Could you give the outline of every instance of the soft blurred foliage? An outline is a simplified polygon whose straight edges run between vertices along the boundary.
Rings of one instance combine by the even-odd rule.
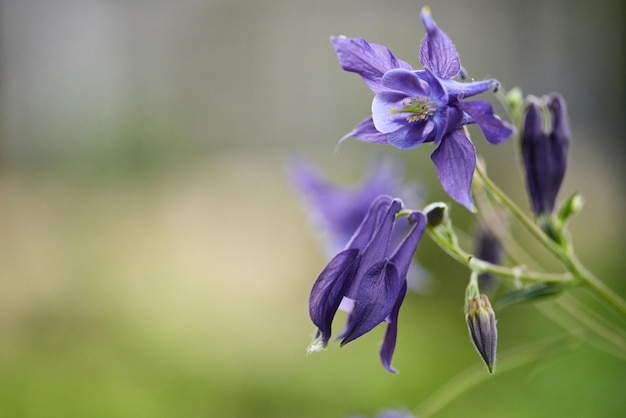
[[[411,409],[458,372],[480,361],[469,340],[462,312],[467,270],[446,257],[426,238],[417,257],[430,272],[432,286],[426,294],[410,294],[401,312],[399,341],[394,364],[401,372],[390,376],[377,361],[382,328],[348,345],[306,357],[305,350],[313,330],[307,315],[308,290],[326,261],[284,174],[284,162],[295,153],[312,159],[346,184],[356,180],[373,152],[391,153],[410,162],[407,175],[424,183],[427,201],[446,198],[436,180],[428,146],[406,153],[349,140],[335,155],[335,142],[368,112],[371,95],[357,76],[340,71],[328,39],[333,34],[360,36],[391,47],[396,54],[418,67],[417,50],[424,32],[418,16],[422,3],[405,0],[279,1],[228,0],[59,0],[2,0],[0,8],[0,417],[337,417],[394,407]],[[558,90],[568,101],[574,136],[572,163],[561,198],[578,189],[586,198],[586,208],[570,225],[583,261],[621,295],[626,295],[623,271],[624,224],[623,215],[624,15],[621,1],[477,1],[431,0],[434,18],[456,43],[467,71],[475,78],[496,77],[508,88],[519,84],[526,93],[543,94]],[[511,417],[614,417],[626,414],[626,364],[586,345],[528,367],[494,376],[441,411],[439,417],[476,416]],[[564,332],[530,306],[513,306],[498,313],[501,350]],[[475,144],[486,157],[491,176],[527,208],[514,142],[491,148],[475,131]],[[456,204],[451,214],[460,227],[471,233],[474,219]]]

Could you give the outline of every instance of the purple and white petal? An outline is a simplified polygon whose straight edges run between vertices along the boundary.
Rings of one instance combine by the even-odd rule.
[[[471,189],[472,179],[476,163],[476,155],[474,147],[470,140],[466,136],[462,129],[457,129],[444,137],[439,146],[430,157],[435,164],[439,179],[445,191],[456,201],[466,207],[469,211],[474,211],[474,207],[471,195]]]
[[[376,130],[384,134],[388,134],[404,127],[408,124],[406,112],[398,112],[405,107],[410,98],[404,93],[387,91],[379,93],[375,96],[372,102],[372,119]]]

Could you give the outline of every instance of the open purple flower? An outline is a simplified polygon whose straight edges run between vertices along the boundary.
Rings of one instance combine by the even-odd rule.
[[[358,338],[383,322],[389,322],[381,348],[380,355],[383,366],[390,372],[394,372],[391,362],[396,345],[398,313],[407,291],[406,276],[414,254],[426,225],[425,215],[415,210],[407,218],[412,227],[403,240],[395,249],[390,248],[391,235],[396,221],[396,216],[402,207],[402,202],[385,195],[381,195],[373,201],[366,215],[343,251],[336,255],[321,272],[313,286],[309,300],[309,313],[312,321],[318,328],[315,339],[309,348],[312,352],[326,346],[331,336],[332,321],[339,307],[349,312],[347,324],[339,335],[342,346]]]
[[[450,196],[470,210],[474,208],[471,196],[471,184],[476,161],[475,148],[462,129],[464,125],[476,123],[490,143],[497,144],[513,135],[513,128],[494,114],[492,106],[487,101],[463,101],[467,98],[491,90],[497,90],[499,83],[495,80],[462,83],[452,79],[461,73],[461,63],[456,49],[447,34],[438,28],[431,16],[429,8],[423,7],[420,17],[426,29],[426,35],[421,45],[419,57],[424,69],[415,71],[408,63],[398,59],[384,46],[369,43],[365,40],[337,37],[331,39],[343,70],[358,73],[375,94],[372,106],[372,116],[362,121],[341,140],[351,136],[366,142],[387,143],[399,149],[414,148],[425,142],[434,142],[437,148],[431,156],[443,188]]]

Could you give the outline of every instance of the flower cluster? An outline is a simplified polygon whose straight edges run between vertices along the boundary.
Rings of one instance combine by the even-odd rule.
[[[382,364],[390,372],[396,371],[390,366],[395,348],[399,310],[407,291],[406,275],[426,225],[426,217],[419,211],[410,212],[407,218],[411,228],[402,241],[394,248],[390,245],[393,229],[402,206],[402,201],[382,194],[373,201],[366,215],[345,248],[332,259],[322,271],[313,285],[309,300],[309,313],[312,321],[318,328],[315,338],[308,350],[315,351],[326,346],[332,334],[331,327],[336,312],[340,308],[349,312],[347,324],[339,334],[342,346],[358,338],[383,322],[388,323],[380,353]]]
[[[515,130],[494,114],[492,106],[486,101],[464,99],[491,90],[496,90],[500,85],[495,79],[467,83],[454,80],[461,72],[461,62],[456,48],[446,33],[438,28],[431,16],[429,8],[423,7],[420,17],[426,29],[426,35],[421,45],[419,57],[424,69],[415,71],[408,63],[395,57],[388,48],[359,38],[335,37],[331,39],[341,66],[345,70],[359,74],[375,95],[372,104],[372,116],[362,121],[341,140],[351,136],[363,141],[389,144],[400,149],[414,148],[425,142],[433,142],[437,147],[431,156],[444,190],[454,199],[470,210],[474,209],[471,193],[471,185],[476,162],[475,148],[463,130],[464,125],[476,123],[490,143],[497,144],[509,138]]]
[[[358,187],[339,187],[329,182],[316,167],[303,160],[295,161],[290,172],[293,182],[304,196],[317,229],[326,233],[329,260],[313,284],[309,298],[309,315],[317,330],[308,351],[316,351],[326,347],[332,336],[333,322],[338,309],[348,312],[347,322],[336,338],[344,345],[362,336],[384,322],[387,326],[379,354],[383,367],[390,372],[396,372],[391,365],[397,338],[399,312],[409,286],[409,270],[415,271],[414,255],[425,229],[440,247],[471,270],[465,301],[465,318],[471,340],[491,374],[495,368],[498,333],[495,314],[488,296],[479,290],[493,287],[495,275],[515,279],[519,289],[512,300],[526,300],[563,291],[581,270],[571,271],[573,252],[564,227],[568,217],[580,210],[580,199],[570,198],[553,217],[555,202],[566,171],[570,134],[565,102],[557,93],[540,99],[530,95],[524,103],[521,91],[505,95],[513,118],[521,129],[520,140],[528,193],[535,219],[530,221],[490,179],[481,165],[477,174],[480,182],[476,195],[481,214],[474,255],[465,252],[459,244],[445,202],[430,203],[423,211],[408,209],[416,204],[416,188],[402,183],[400,174],[404,170],[393,160],[384,160],[372,168]],[[476,151],[467,134],[466,125],[476,124],[490,144],[498,144],[512,136],[515,128],[498,118],[488,101],[467,99],[485,92],[498,90],[500,84],[494,79],[465,82],[458,52],[447,34],[436,25],[428,8],[424,6],[420,16],[426,30],[418,55],[423,69],[415,69],[385,47],[359,38],[336,37],[330,38],[342,69],[359,74],[374,95],[370,115],[339,141],[352,137],[370,143],[388,144],[402,150],[412,149],[431,141],[436,147],[431,157],[444,190],[461,205],[473,211],[472,183],[476,167]],[[534,272],[504,266],[513,257],[505,253],[504,243],[513,242],[500,213],[504,207],[565,264],[572,276]],[[378,416],[412,416],[389,409]],[[525,281],[538,285],[527,288]]]

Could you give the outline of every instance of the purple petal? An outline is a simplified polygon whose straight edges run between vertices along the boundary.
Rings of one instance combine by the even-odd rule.
[[[549,195],[546,191],[546,183],[543,179],[548,178],[550,162],[549,151],[549,141],[547,136],[543,130],[543,122],[539,106],[531,101],[527,107],[522,128],[521,141],[522,154],[526,171],[526,178],[527,186],[534,214],[540,214],[545,212],[550,213],[552,208],[546,208],[544,196]]]
[[[462,129],[457,129],[444,137],[440,145],[433,153],[431,157],[436,167],[439,179],[444,189],[451,197],[471,211],[475,211],[471,195],[471,184],[476,162],[476,156],[474,146],[464,133]]]
[[[394,199],[391,203],[387,205],[387,209],[384,215],[376,220],[377,224],[377,228],[361,255],[361,259],[358,270],[355,274],[355,278],[346,296],[358,300],[358,291],[361,281],[368,270],[375,264],[385,259],[390,242],[395,216],[402,206],[400,199]]]
[[[400,278],[394,264],[386,260],[383,260],[372,266],[364,275],[361,282],[356,299],[356,307],[349,320],[348,327],[343,334],[342,346],[370,331],[376,326],[382,322],[390,315],[401,290],[406,281]]]
[[[428,139],[429,139],[435,128],[435,124],[430,119],[425,121],[419,121],[408,124],[404,127],[396,131],[391,133],[387,136],[389,144],[402,150],[414,148],[420,145]]]
[[[458,96],[461,98],[466,98],[488,91],[496,91],[499,87],[499,82],[493,78],[488,80],[485,80],[473,82],[462,83],[455,80],[441,80],[442,83],[450,96]]]
[[[346,138],[352,137],[365,142],[373,143],[386,144],[387,142],[387,135],[380,132],[375,128],[373,121],[371,117],[370,117],[360,122],[352,131],[351,131],[339,140],[340,145]]]
[[[551,135],[555,137],[553,140],[559,146],[568,149],[571,141],[571,136],[566,103],[562,96],[556,93],[554,93],[549,96],[547,104],[551,114],[552,122],[552,131]]]
[[[424,214],[416,210],[409,215],[409,222],[413,225],[411,230],[400,244],[391,258],[391,260],[395,265],[401,278],[406,278],[408,270],[426,226],[426,218]]]
[[[349,249],[340,253],[332,259],[319,275],[312,288],[309,300],[309,313],[312,321],[317,327],[322,336],[323,345],[326,346],[331,335],[331,327],[333,319],[343,297],[350,286],[358,266],[359,252],[357,249]]]
[[[378,227],[371,239],[363,251],[362,256],[362,262],[359,271],[362,275],[365,271],[369,270],[372,265],[385,258],[389,245],[394,222],[395,222],[395,216],[403,205],[399,199],[394,199],[388,206],[383,218],[381,219]],[[376,203],[384,197],[381,197],[372,204]]]
[[[407,284],[405,280],[399,293],[395,303],[389,316],[389,322],[386,329],[380,352],[381,361],[385,369],[391,373],[396,373],[396,370],[391,365],[392,359],[395,349],[397,337],[398,322],[399,310],[407,292]]]
[[[395,57],[387,47],[369,42],[361,38],[349,38],[342,36],[333,36],[331,40],[342,68],[347,71],[354,72],[360,75],[371,90],[375,93],[383,90],[380,82],[384,73],[392,69],[401,68],[410,70],[413,68],[409,64]]]
[[[498,116],[494,114],[493,109],[490,103],[483,101],[468,101],[466,102],[460,102],[459,107],[472,117],[481,129],[487,141],[493,144],[499,144],[513,135],[514,131],[513,127],[502,121]]]
[[[407,288],[406,277],[418,245],[426,226],[426,218],[423,213],[416,211],[409,216],[409,221],[413,226],[392,257],[391,262],[396,266],[400,279],[404,280],[404,284],[399,294],[391,313],[380,353],[382,363],[386,370],[392,373],[396,372],[391,366],[391,361],[395,348],[397,333],[397,327],[399,310],[406,294]]]
[[[431,70],[438,76],[445,79],[450,79],[456,76],[460,72],[461,66],[458,53],[454,45],[446,33],[438,28],[431,15],[429,7],[423,7],[421,13],[421,18],[427,32],[420,49],[420,61],[424,67]]]
[[[373,200],[366,214],[361,223],[346,246],[346,248],[353,248],[361,250],[365,249],[373,238],[372,237],[375,233],[379,234],[379,225],[383,213],[388,210],[392,202],[392,198],[386,195],[382,195]]]
[[[448,105],[448,100],[449,96],[447,88],[441,84],[446,81],[440,79],[430,70],[427,67],[425,70],[416,72],[422,80],[424,80],[429,86],[430,90],[430,96],[433,100],[437,101],[440,106]]]
[[[382,83],[384,87],[401,92],[407,93],[406,95],[411,97],[418,96],[430,96],[430,87],[427,82],[421,79],[415,71],[410,71],[403,69],[394,69],[396,70],[391,70],[385,73],[382,78]]]

